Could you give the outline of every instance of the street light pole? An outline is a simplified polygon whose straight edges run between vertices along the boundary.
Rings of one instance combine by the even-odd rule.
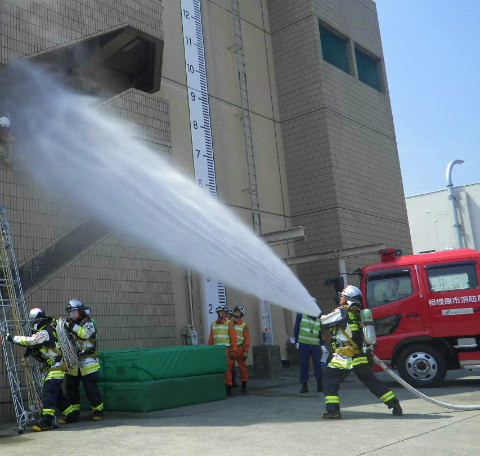
[[[456,201],[456,197],[453,190],[453,185],[451,177],[452,169],[454,165],[459,164],[463,164],[464,160],[457,159],[450,162],[447,167],[446,172],[446,177],[447,187],[449,195],[448,197],[451,202],[454,225],[453,225],[456,233],[458,248],[463,248],[463,243],[461,235],[460,225],[458,219],[457,206]]]

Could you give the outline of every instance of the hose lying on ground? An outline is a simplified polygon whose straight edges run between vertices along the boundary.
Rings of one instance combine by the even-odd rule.
[[[65,328],[65,319],[61,318],[57,320],[56,330],[61,349],[64,360],[68,369],[78,368],[78,357],[76,348],[69,336],[68,332]]]
[[[417,396],[435,405],[449,409],[466,411],[473,410],[480,410],[480,405],[456,405],[450,404],[433,399],[427,396],[414,388],[400,377],[380,359],[377,356],[373,355],[373,360],[386,372],[399,383],[404,387],[410,391]]]

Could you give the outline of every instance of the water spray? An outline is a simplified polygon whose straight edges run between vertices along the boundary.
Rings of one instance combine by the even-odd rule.
[[[16,139],[14,161],[31,175],[42,186],[54,194],[64,192],[69,199],[117,231],[132,237],[145,246],[172,259],[177,263],[193,269],[240,290],[297,312],[318,314],[319,309],[308,292],[284,262],[275,255],[271,249],[230,211],[193,183],[191,179],[182,175],[141,141],[135,138],[135,132],[126,128],[125,124],[98,109],[100,100],[75,93],[64,87],[61,80],[43,67],[25,61],[14,63],[0,74],[0,90],[6,109],[11,113],[13,134]]]

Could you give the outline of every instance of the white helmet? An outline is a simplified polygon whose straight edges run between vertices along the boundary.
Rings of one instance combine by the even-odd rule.
[[[343,296],[347,298],[347,303],[350,305],[361,304],[362,300],[362,293],[360,289],[355,286],[351,285],[347,285],[347,286],[341,293],[340,291],[340,296]]]
[[[0,128],[9,129],[10,127],[10,119],[7,117],[1,117],[0,120]]]
[[[38,308],[32,308],[29,313],[28,319],[34,330],[37,331],[49,321],[49,318],[42,309]]]

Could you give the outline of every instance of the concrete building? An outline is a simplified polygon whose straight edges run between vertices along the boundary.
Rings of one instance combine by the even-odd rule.
[[[412,243],[414,253],[441,251],[446,249],[459,248],[455,231],[451,204],[447,189],[434,192],[410,196],[406,200]],[[480,183],[454,187],[454,191],[457,203],[457,211],[463,247],[478,250],[480,246]]]
[[[279,256],[287,258],[384,242],[410,251],[411,245],[375,2],[368,0],[241,0],[240,12],[256,170],[262,234],[305,226],[306,240],[273,245]],[[103,108],[124,120],[142,126],[142,141],[169,158],[180,171],[194,177],[180,0],[44,0],[0,0],[1,30],[0,62],[2,66],[22,57],[57,64],[66,70],[66,83],[104,99]],[[39,306],[60,316],[69,297],[81,298],[92,307],[100,330],[100,349],[131,348],[183,344],[182,328],[192,323],[202,329],[199,277],[193,275],[193,306],[190,302],[187,271],[93,220],[89,214],[36,187],[23,172],[3,162],[0,166],[0,201],[8,209],[28,307]],[[231,0],[201,0],[218,198],[248,223],[252,223],[252,212],[242,119],[242,102],[236,60]],[[326,309],[332,304],[333,290],[322,285],[325,279],[339,274],[338,260],[301,264],[296,271],[300,279]],[[227,303],[247,307],[253,345],[262,343],[257,299],[227,288]],[[274,339],[284,353],[286,339],[292,335],[292,314],[272,305]],[[10,412],[4,367],[0,367],[0,415]],[[378,259],[371,255],[346,261],[347,271]],[[201,342],[208,336],[200,333]]]

